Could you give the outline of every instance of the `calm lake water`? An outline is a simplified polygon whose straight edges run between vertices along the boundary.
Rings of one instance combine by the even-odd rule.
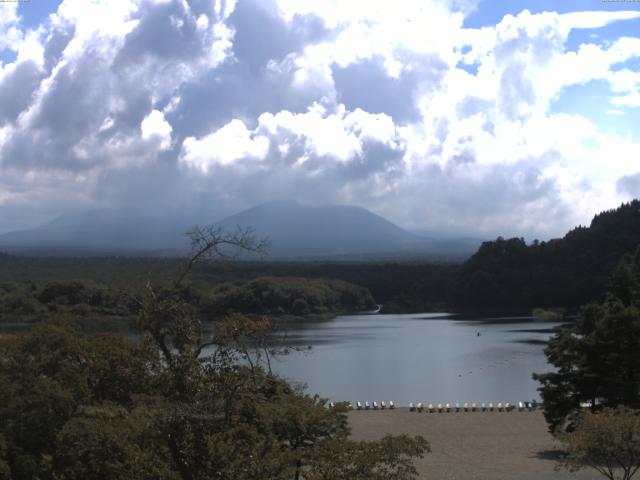
[[[333,320],[316,322],[289,322],[278,331],[285,343],[305,349],[272,359],[272,368],[280,375],[295,382],[307,384],[309,391],[335,401],[394,400],[397,405],[406,405],[410,402],[446,403],[483,402],[514,402],[539,398],[537,391],[538,384],[532,380],[531,373],[550,371],[542,350],[551,335],[550,329],[561,324],[535,321],[529,316],[498,317],[467,316],[432,314],[360,315],[341,316]],[[0,331],[20,331],[31,326],[19,324],[0,324]]]
[[[411,402],[514,402],[539,398],[537,391],[538,384],[532,380],[531,373],[550,371],[542,350],[551,335],[550,329],[560,323],[537,322],[528,317],[491,318],[463,317],[444,314],[407,314],[403,315],[364,315],[342,316],[330,321],[287,324],[286,337],[288,344],[313,347],[308,352],[279,357],[272,365],[276,372],[292,381],[307,383],[309,390],[336,401],[394,400],[396,404],[405,405]]]

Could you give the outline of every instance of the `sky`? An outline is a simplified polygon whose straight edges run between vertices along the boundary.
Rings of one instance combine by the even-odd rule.
[[[408,229],[488,237],[500,235],[544,239],[562,235],[574,225],[587,224],[595,213],[640,196],[640,2],[592,0],[393,0],[75,0],[30,2],[0,2],[0,232],[36,226],[64,214],[111,209],[127,215],[164,215],[200,211],[213,220],[266,201],[291,200],[310,205],[343,204],[363,206]]]

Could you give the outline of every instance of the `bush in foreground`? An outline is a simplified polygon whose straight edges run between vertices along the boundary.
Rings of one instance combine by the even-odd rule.
[[[559,434],[558,437],[566,448],[566,456],[560,465],[572,471],[587,467],[594,469],[610,480],[631,480],[640,468],[640,411],[621,407],[616,409],[606,409],[598,413],[584,412],[579,418],[572,432]]]

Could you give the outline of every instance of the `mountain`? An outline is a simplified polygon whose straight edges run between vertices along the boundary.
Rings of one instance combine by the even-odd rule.
[[[254,207],[222,220],[219,224],[229,231],[239,227],[250,227],[254,229],[258,237],[267,237],[270,241],[270,257],[275,258],[396,258],[400,256],[462,257],[471,255],[479,243],[473,247],[460,250],[456,244],[453,249],[445,242],[423,238],[407,231],[379,216],[363,208],[352,206],[306,206],[291,202],[272,202]]]
[[[124,212],[94,211],[64,215],[33,229],[14,231],[0,235],[0,249],[11,252],[44,255],[123,255],[146,254],[153,252],[163,252],[174,253],[187,247],[187,241],[184,234],[192,224],[188,218],[180,219],[175,216],[165,217],[130,216]]]
[[[471,255],[480,243],[446,238],[428,238],[411,233],[363,208],[351,206],[306,206],[291,202],[270,202],[245,210],[216,223],[227,230],[249,227],[254,229],[258,237],[267,237],[270,241],[269,257],[273,259],[307,259],[370,260],[424,257],[441,260],[461,260]],[[194,224],[211,224],[213,219],[202,214],[176,213],[152,216],[129,215],[125,212],[90,211],[80,214],[64,215],[51,222],[30,230],[15,231],[0,235],[0,249],[15,253],[50,255],[139,255],[155,254],[172,255],[183,253],[188,245],[184,233]]]
[[[349,206],[332,206],[312,207],[290,202],[271,202],[251,208],[223,220],[218,224],[229,230],[249,227],[253,228],[259,237],[267,237],[270,241],[270,255],[276,257],[343,255],[406,251],[420,243],[418,238],[390,222],[362,208]]]

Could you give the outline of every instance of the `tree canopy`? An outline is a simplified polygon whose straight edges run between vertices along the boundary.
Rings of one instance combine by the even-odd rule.
[[[546,419],[552,432],[572,425],[581,409],[581,404],[588,404],[594,412],[603,408],[621,405],[640,409],[640,247],[633,256],[627,256],[616,269],[611,278],[610,285],[605,301],[599,304],[590,304],[583,308],[576,322],[570,326],[557,328],[544,352],[556,371],[542,374],[534,374],[534,378],[542,383],[539,389],[544,402]]]
[[[599,213],[593,219],[588,227],[579,226],[571,230],[562,238],[543,242],[535,241],[528,245],[523,238],[498,239],[483,243],[479,250],[459,270],[453,289],[453,304],[457,306],[492,307],[578,307],[594,300],[601,301],[607,285],[607,280],[623,256],[634,251],[640,243],[640,200],[634,200],[615,209]]]
[[[621,407],[612,409],[606,409],[596,414],[587,411],[580,416],[573,431],[557,435],[566,448],[566,456],[561,460],[561,465],[572,472],[585,467],[594,469],[610,480],[631,480],[640,469],[640,411]]]

